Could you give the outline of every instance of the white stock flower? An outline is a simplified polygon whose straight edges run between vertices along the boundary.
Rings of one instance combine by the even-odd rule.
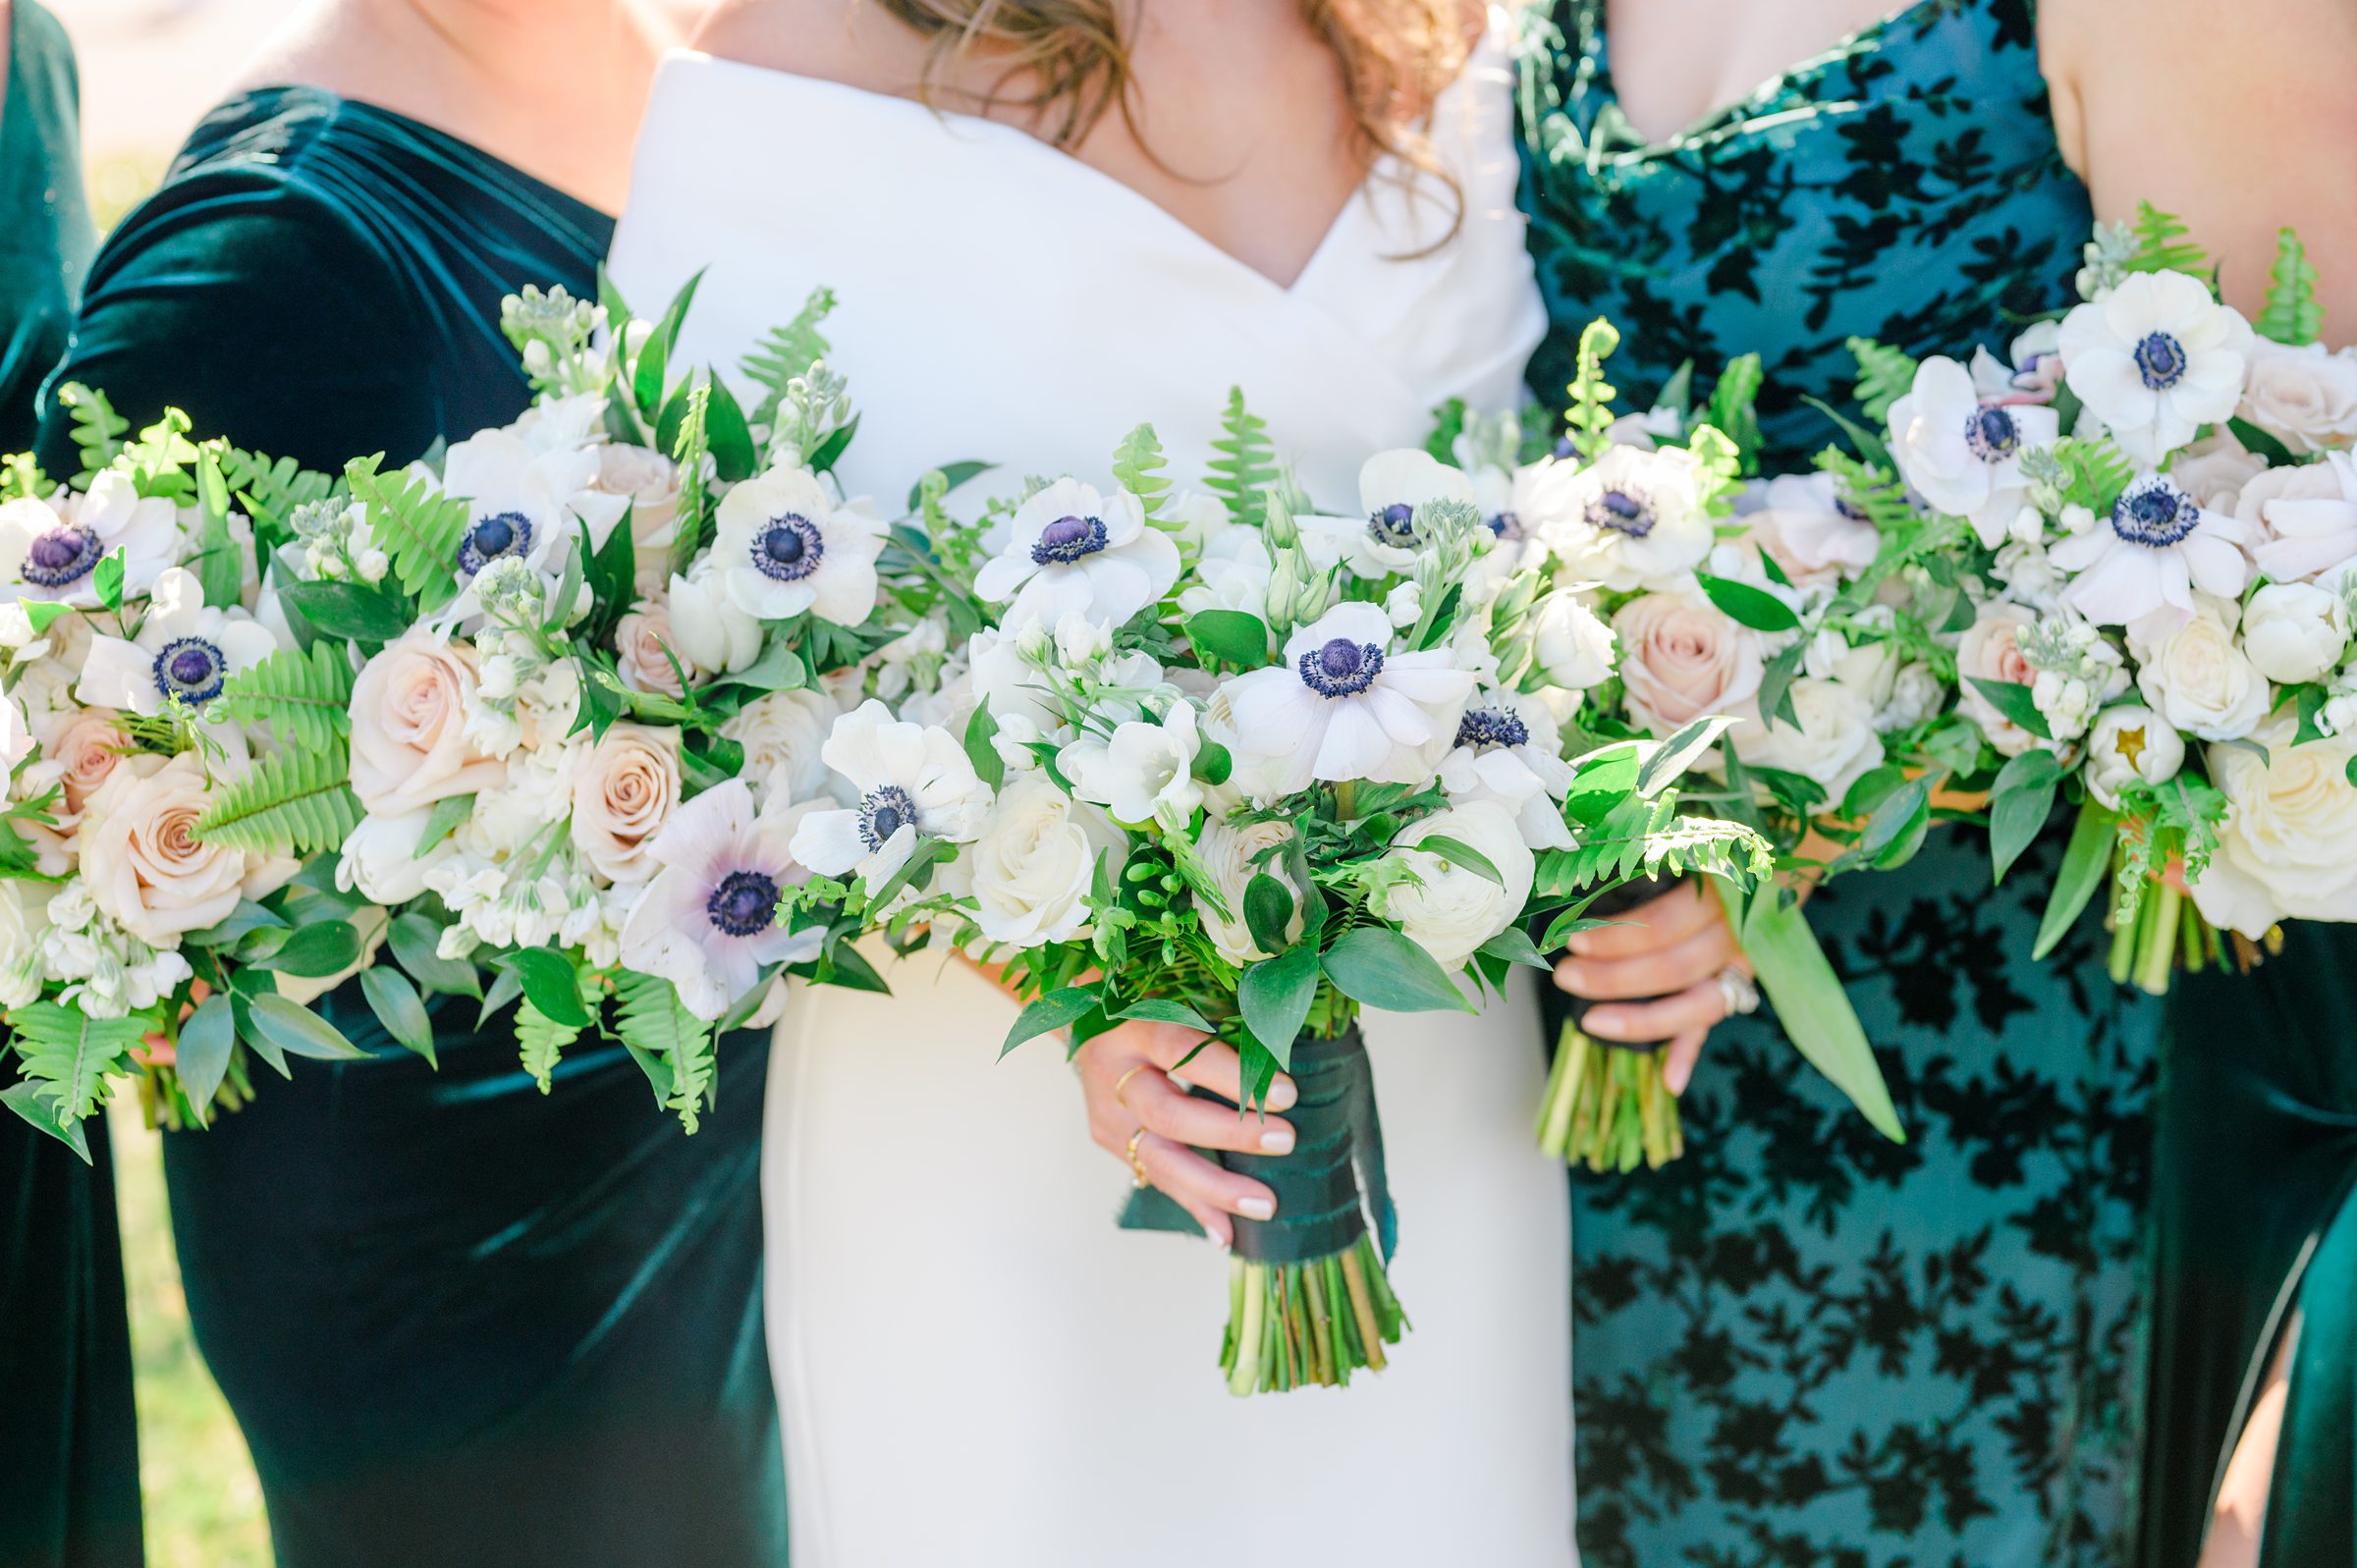
[[[820,753],[838,709],[821,690],[808,687],[763,694],[721,725],[720,735],[744,747],[741,773],[758,802],[812,800],[825,789],[829,771]]]
[[[965,858],[975,903],[974,926],[990,941],[1025,950],[1075,939],[1086,931],[1090,915],[1087,899],[1101,851],[1118,836],[1090,833],[1087,808],[1078,805],[1040,771],[1016,777],[999,796]]]
[[[2241,492],[2235,512],[2246,532],[2250,552],[2260,571],[2275,581],[2317,580],[2357,560],[2357,464],[2347,453],[2333,453],[2318,463],[2272,468],[2250,479]]]
[[[2246,351],[2248,366],[2238,414],[2299,456],[2348,448],[2357,435],[2357,357],[2345,350],[2335,352],[2319,344],[2289,346],[2255,337]]]
[[[1702,505],[1696,461],[1684,449],[1669,448],[1651,452],[1616,445],[1584,468],[1562,460],[1541,464],[1527,488],[1522,523],[1536,532],[1571,578],[1596,581],[1617,592],[1671,589],[1708,557],[1716,538],[1714,522]]]
[[[1569,848],[1574,841],[1559,807],[1573,778],[1574,768],[1561,757],[1561,726],[1538,696],[1501,689],[1484,690],[1468,707],[1459,723],[1454,746],[1440,764],[1440,785],[1453,805],[1484,799],[1504,807],[1512,817],[1527,843],[1534,848]]]
[[[1983,405],[1966,367],[1949,358],[1935,356],[1920,363],[1909,395],[1895,402],[1889,412],[1891,454],[1906,481],[1939,513],[1967,519],[1984,545],[1993,548],[2002,541],[2028,503],[2028,485],[2021,472],[2024,453],[2052,444],[2058,435],[2058,415],[2049,406]]]
[[[2242,645],[2252,665],[2271,680],[2290,685],[2317,680],[2340,665],[2348,647],[2350,626],[2347,605],[2342,595],[2308,582],[2267,583],[2253,592],[2243,607]]]
[[[1222,687],[1236,728],[1235,761],[1239,784],[1255,796],[1282,796],[1308,787],[1313,780],[1419,783],[1428,777],[1451,745],[1475,677],[1453,666],[1446,650],[1387,654],[1392,628],[1379,606],[1347,601],[1291,634],[1279,665],[1237,676]]]
[[[679,808],[645,851],[659,869],[621,931],[620,958],[632,969],[673,981],[686,1008],[702,1019],[717,1019],[756,987],[766,967],[815,958],[824,941],[822,929],[792,933],[775,920],[775,906],[786,888],[808,878],[790,847],[810,807],[774,805],[757,812],[744,783],[733,780],[707,790]]]
[[[2239,595],[2249,579],[2250,563],[2240,548],[2248,534],[2243,522],[2229,515],[2203,510],[2188,493],[2164,476],[2148,474],[2128,486],[2116,500],[2109,517],[2091,529],[2056,544],[2050,553],[2055,564],[2075,574],[2061,595],[2061,601],[2098,625],[2119,625],[2152,637],[2192,617],[2196,592],[2228,599]]]
[[[1196,711],[1189,702],[1174,702],[1161,722],[1131,721],[1118,725],[1108,738],[1088,736],[1068,745],[1059,753],[1059,767],[1072,783],[1074,795],[1107,808],[1117,822],[1134,825],[1156,820],[1175,830],[1182,829],[1203,800],[1203,790],[1191,775],[1201,745]]]
[[[2197,908],[2213,925],[2231,928],[2255,940],[2283,918],[2357,922],[2357,790],[2348,785],[2346,771],[2357,750],[2357,736],[2343,735],[2293,745],[2294,722],[2279,715],[2251,735],[2266,751],[2261,756],[2242,746],[2212,745],[2207,756],[2213,781],[2227,798],[2227,815],[2208,868],[2190,884]]]
[[[2273,699],[2270,685],[2235,641],[2232,601],[2206,601],[2188,622],[2156,643],[2131,635],[2130,644],[2137,663],[2136,682],[2147,703],[2174,728],[2206,740],[2220,741],[2246,737],[2267,715]]]
[[[1007,546],[978,571],[974,589],[985,602],[1009,604],[1001,622],[1011,631],[1035,622],[1050,626],[1071,613],[1111,625],[1121,624],[1162,597],[1178,581],[1180,566],[1178,548],[1169,536],[1148,525],[1139,499],[1124,490],[1108,495],[1066,477],[1048,485],[1017,508],[1010,521]]]
[[[1448,970],[1457,969],[1484,944],[1500,934],[1518,917],[1529,896],[1535,877],[1535,859],[1507,810],[1492,801],[1474,801],[1443,809],[1410,825],[1398,836],[1384,859],[1414,874],[1414,879],[1386,887],[1380,912]],[[1435,836],[1454,838],[1488,858],[1504,884],[1416,846]]]
[[[945,730],[896,720],[882,702],[871,700],[836,720],[820,754],[830,769],[847,783],[856,804],[848,809],[816,811],[801,821],[793,839],[795,858],[813,870],[833,878],[855,875],[872,888],[886,882],[907,861],[920,835],[961,843],[973,840],[992,798],[958,740]]]
[[[137,639],[129,641],[102,635],[94,637],[75,694],[84,703],[154,717],[175,699],[191,708],[201,707],[220,694],[226,679],[277,652],[276,638],[241,608],[208,608],[195,575],[174,567],[160,573]]]
[[[775,467],[735,487],[719,504],[712,554],[727,598],[740,611],[768,622],[807,614],[848,628],[861,624],[873,611],[878,591],[876,562],[884,543],[885,526],[862,500],[836,507],[814,475],[798,467]]]
[[[0,597],[64,603],[85,610],[98,607],[93,573],[101,559],[119,550],[125,562],[124,599],[147,594],[163,571],[181,560],[188,543],[175,507],[168,499],[139,497],[128,475],[111,469],[95,475],[85,495],[61,492],[47,500],[27,497],[0,504]]]
[[[2157,785],[2174,778],[2183,765],[2186,746],[2175,728],[2146,706],[2129,704],[2104,709],[2089,732],[2083,777],[2091,793],[2103,806],[2116,811],[2120,806],[2119,791],[2136,782]]]
[[[2200,427],[2228,420],[2240,402],[2253,334],[2241,314],[2214,300],[2207,285],[2185,273],[2132,273],[2103,298],[2073,308],[2062,321],[2059,342],[2069,387],[2130,456],[2156,466],[2167,453],[2191,441]]]
[[[1809,778],[1825,788],[1828,799],[1837,803],[1856,780],[1883,762],[1884,748],[1874,724],[1877,707],[1865,687],[1837,680],[1800,675],[1788,687],[1797,724],[1747,720],[1733,730],[1729,738],[1737,755],[1749,766],[1776,769]]]

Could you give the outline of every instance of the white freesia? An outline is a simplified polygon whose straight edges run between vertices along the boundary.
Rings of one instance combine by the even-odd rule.
[[[1837,804],[1857,779],[1884,761],[1884,746],[1875,727],[1876,705],[1867,689],[1844,681],[1802,676],[1794,678],[1788,689],[1797,723],[1748,721],[1736,727],[1730,737],[1734,751],[1747,765],[1776,769],[1809,778],[1824,787],[1828,799]]]
[[[1108,495],[1066,477],[1047,486],[1021,504],[1011,518],[1006,547],[981,568],[974,585],[985,602],[1009,604],[1001,622],[1010,632],[1035,622],[1052,626],[1068,614],[1118,626],[1163,596],[1178,579],[1180,565],[1178,548],[1169,536],[1149,526],[1138,498],[1119,489]]]
[[[2105,807],[2116,811],[2120,806],[2119,791],[2135,783],[2157,785],[2174,778],[2183,765],[2186,749],[2177,729],[2146,706],[2127,704],[2105,709],[2088,734],[2084,778],[2091,794]]]
[[[825,876],[855,875],[873,888],[889,880],[908,859],[920,835],[959,843],[971,841],[980,830],[992,796],[958,740],[943,730],[896,720],[881,702],[871,700],[836,720],[820,755],[847,784],[856,804],[848,809],[820,810],[802,819],[793,838],[795,859]]]
[[[1445,968],[1454,970],[1518,917],[1531,892],[1536,860],[1506,808],[1490,801],[1473,801],[1435,812],[1402,830],[1384,858],[1414,877],[1385,888],[1380,912]],[[1417,846],[1436,835],[1462,842],[1488,859],[1501,880],[1497,881]]]
[[[1458,721],[1474,686],[1474,676],[1453,666],[1446,649],[1388,654],[1392,628],[1379,606],[1347,601],[1291,634],[1279,665],[1239,676],[1222,687],[1236,728],[1236,783],[1256,797],[1283,796],[1306,787],[1315,780],[1418,783],[1428,779],[1453,741]]]
[[[135,640],[95,636],[75,694],[84,703],[154,717],[174,701],[199,708],[221,694],[226,679],[277,652],[277,640],[241,607],[208,608],[196,576],[181,568],[170,568],[157,577],[146,616]]]
[[[823,946],[823,929],[790,932],[775,920],[775,906],[782,892],[809,876],[790,847],[813,808],[777,802],[756,812],[749,788],[735,779],[705,791],[679,808],[646,850],[659,869],[622,930],[618,955],[630,968],[673,981],[685,1005],[699,1018],[716,1019],[758,986],[771,966],[808,960]]]
[[[2340,664],[2347,651],[2350,627],[2347,604],[2342,595],[2307,582],[2267,583],[2254,591],[2243,606],[2242,646],[2253,666],[2271,680],[2289,685],[2318,680]]]
[[[1707,558],[1716,539],[1715,526],[1702,502],[1696,460],[1681,447],[1649,452],[1617,445],[1584,467],[1552,459],[1540,465],[1525,493],[1521,521],[1545,543],[1571,578],[1595,581],[1619,592],[1671,589]]]
[[[182,560],[189,544],[176,508],[168,499],[138,497],[130,476],[110,468],[95,475],[84,495],[62,491],[48,499],[26,497],[0,504],[0,598],[60,602],[84,610],[97,608],[94,573],[99,561],[120,550],[126,563],[122,594],[127,600],[148,593],[163,571]]]
[[[821,752],[838,710],[822,690],[808,687],[763,694],[721,725],[720,735],[744,747],[744,760],[740,774],[751,788],[757,802],[766,804],[772,800],[798,801],[814,798],[825,786],[829,774]]]
[[[2319,343],[2293,347],[2255,337],[2246,351],[2247,366],[2239,416],[2275,438],[2297,456],[2346,449],[2357,436],[2357,358],[2347,351],[2331,351]]]
[[[2073,308],[2062,321],[2059,342],[2069,387],[2130,456],[2155,466],[2169,452],[2191,441],[2201,426],[2227,421],[2240,402],[2253,334],[2241,314],[2214,300],[2207,284],[2182,272],[2132,273],[2103,298]]]
[[[2227,798],[2227,813],[2208,867],[2189,886],[2203,918],[2256,940],[2285,918],[2357,922],[2357,790],[2348,786],[2347,769],[2357,754],[2357,736],[2342,735],[2292,745],[2296,726],[2288,716],[2277,716],[2252,734],[2266,755],[2241,746],[2212,745],[2208,757],[2212,779]]]
[[[775,467],[737,486],[719,503],[712,553],[727,599],[740,612],[769,622],[807,614],[841,626],[859,626],[873,611],[878,591],[876,562],[884,544],[885,526],[863,500],[836,506],[815,476],[800,467]]]
[[[2267,714],[2273,700],[2270,686],[2235,641],[2232,602],[2208,599],[2188,622],[2156,643],[2130,635],[2130,649],[2137,663],[2136,682],[2147,704],[2177,729],[2206,740],[2222,741],[2246,737]]]
[[[1905,480],[1939,512],[1966,519],[1984,545],[1993,548],[2002,541],[2028,503],[2028,485],[2021,470],[2024,454],[2052,444],[2058,435],[2058,416],[2050,406],[1984,405],[1966,367],[1949,358],[1935,356],[1920,363],[1909,395],[1895,402],[1889,412],[1891,453]]]
[[[966,856],[977,928],[989,941],[1023,949],[1073,940],[1086,932],[1090,915],[1087,902],[1100,853],[1118,835],[1089,832],[1087,807],[1078,805],[1040,771],[1015,778],[1000,795]]]
[[[1133,825],[1156,821],[1175,831],[1182,830],[1203,800],[1203,790],[1191,774],[1201,746],[1196,711],[1190,703],[1175,702],[1160,722],[1130,721],[1118,725],[1107,738],[1088,736],[1067,745],[1059,755],[1059,767],[1071,781],[1076,796],[1107,808],[1116,821]]]
[[[2194,615],[2196,593],[2227,598],[2238,596],[2249,580],[2250,563],[2242,550],[2248,531],[2239,518],[2201,508],[2189,494],[2166,477],[2149,473],[2129,485],[2116,500],[2108,519],[2052,547],[2052,561],[2074,575],[2060,599],[2096,625],[2120,625],[2150,637],[2163,635]]]

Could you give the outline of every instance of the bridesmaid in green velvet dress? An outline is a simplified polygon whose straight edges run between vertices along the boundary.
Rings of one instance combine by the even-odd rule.
[[[12,1113],[0,1112],[0,1568],[126,1568],[141,1561],[141,1524],[131,1356],[110,1148],[102,1122],[88,1129],[88,1162]],[[39,383],[61,351],[92,242],[80,166],[76,74],[70,46],[58,23],[31,0],[0,0],[0,455],[29,447]]]
[[[1659,1173],[1573,1180],[1580,1537],[1591,1568],[1688,1563],[1699,1568],[2107,1567],[2134,1559],[2140,1447],[2204,1441],[2146,1412],[2142,1292],[2152,1093],[2161,1059],[2161,1008],[2110,985],[2092,920],[2041,966],[2027,959],[2056,843],[2034,848],[2040,869],[1992,891],[1985,852],[1965,834],[1938,833],[1901,872],[1833,884],[1810,911],[1879,1052],[1911,1139],[1885,1144],[1781,1043],[1768,1014],[1723,1023],[1684,1099],[1687,1156]],[[1533,365],[1533,390],[1560,399],[1579,327],[1602,311],[1627,334],[1611,378],[1639,408],[1689,359],[1704,388],[1732,354],[1757,350],[1768,363],[1762,417],[1770,468],[1797,468],[1838,432],[1804,400],[1844,401],[1852,334],[1921,353],[2003,350],[2009,321],[2065,306],[2092,210],[2116,219],[2143,197],[2185,214],[2220,252],[2273,256],[2273,225],[2297,221],[2349,277],[2357,237],[2316,182],[2357,143],[2338,86],[2357,51],[2329,0],[2267,0],[2266,19],[2184,0],[1558,0],[1537,23],[1525,57],[1526,208],[1557,329]],[[1563,978],[1586,996],[1675,1000],[1597,1009],[1589,1029],[1627,1039],[1667,1038],[1712,1024],[1725,941],[1664,916],[1653,933],[1606,933]],[[2264,276],[2227,277],[2246,301]]]
[[[723,1041],[718,1107],[691,1140],[658,1109],[641,1073],[620,1047],[571,1053],[545,1098],[521,1070],[507,1021],[478,1029],[473,1002],[442,999],[435,1014],[440,1070],[393,1046],[352,986],[319,1003],[376,1060],[296,1064],[291,1082],[266,1075],[247,1108],[165,1141],[174,1226],[196,1340],[251,1443],[280,1563],[292,1568],[759,1566],[785,1560],[784,1478],[762,1327],[757,1170],[766,1033]],[[271,51],[254,81],[199,125],[157,191],[107,242],[93,267],[70,354],[55,378],[98,386],[135,422],[176,404],[206,433],[322,466],[383,449],[394,462],[522,411],[528,389],[496,326],[502,297],[529,282],[592,297],[656,51],[652,29],[621,6],[566,0],[457,7],[330,0]],[[71,469],[67,422],[51,408],[42,451]]]

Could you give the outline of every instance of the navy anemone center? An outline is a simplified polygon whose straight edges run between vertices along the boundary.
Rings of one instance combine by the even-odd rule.
[[[1633,538],[1644,538],[1654,529],[1657,519],[1650,502],[1642,493],[1621,488],[1604,490],[1587,508],[1587,521],[1593,526],[1610,529]]]
[[[1338,637],[1302,653],[1296,667],[1304,683],[1323,696],[1336,699],[1366,691],[1384,667],[1384,651],[1374,643],[1360,643],[1345,637]]]
[[[2020,448],[2020,436],[2017,421],[2004,407],[1979,407],[1967,422],[1966,437],[1969,448],[1983,462],[1994,463],[2014,456]]]
[[[2165,479],[2154,478],[2130,487],[2113,505],[2111,520],[2115,533],[2125,541],[2152,548],[2166,548],[2183,540],[2198,524],[2201,514],[2198,504],[2186,493]]]
[[[778,581],[796,582],[816,571],[824,557],[824,540],[815,523],[797,514],[787,513],[771,518],[755,538],[750,553],[752,564],[765,575]]]
[[[1369,536],[1378,544],[1401,548],[1413,548],[1422,542],[1415,525],[1413,506],[1404,503],[1392,503],[1369,514]]]
[[[2135,362],[2145,385],[2153,391],[2167,390],[2181,381],[2189,365],[2181,342],[2170,333],[2156,331],[2142,340],[2134,351]]]
[[[494,514],[474,519],[462,537],[459,552],[459,566],[467,576],[479,574],[492,561],[511,556],[526,556],[531,549],[534,534],[533,525],[522,514],[511,511]]]
[[[734,871],[721,881],[707,901],[707,912],[713,926],[728,936],[743,938],[755,935],[772,925],[779,892],[776,881],[765,873],[751,870]]]
[[[1106,525],[1100,517],[1068,514],[1045,524],[1031,551],[1035,565],[1069,564],[1106,549],[1109,543]]]
[[[917,819],[916,805],[906,790],[897,785],[885,785],[869,792],[862,800],[859,821],[860,837],[870,851],[881,850],[903,827],[915,827]]]
[[[1520,747],[1530,739],[1528,728],[1524,721],[1510,711],[1492,709],[1472,709],[1460,721],[1456,741],[1457,747],[1469,747],[1478,752]]]
[[[153,675],[158,693],[194,707],[205,703],[222,692],[226,675],[226,661],[220,647],[204,638],[189,635],[166,643],[153,661]]]
[[[63,587],[90,573],[104,551],[94,531],[71,524],[61,524],[31,540],[20,572],[27,582],[39,587],[53,589]]]

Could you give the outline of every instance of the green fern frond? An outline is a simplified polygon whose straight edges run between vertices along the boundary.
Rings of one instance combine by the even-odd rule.
[[[2128,226],[2136,248],[2123,265],[2130,272],[2172,270],[2197,275],[2209,273],[2211,260],[2201,246],[2190,239],[2190,229],[2178,216],[2159,210],[2148,201],[2139,203],[2137,218]]]
[[[380,473],[381,455],[351,461],[345,474],[354,496],[364,505],[367,523],[377,546],[385,552],[402,589],[412,596],[422,595],[431,586],[454,581],[460,543],[470,516],[466,501],[443,493],[426,478],[403,472]]]
[[[618,1031],[629,1045],[668,1063],[672,1074],[672,1095],[666,1105],[680,1115],[685,1133],[692,1134],[698,1129],[700,1108],[713,1081],[714,1046],[710,1024],[688,1012],[670,981],[624,969],[616,974],[620,1001]]]
[[[306,469],[290,458],[272,459],[224,445],[219,452],[222,473],[230,490],[240,497],[259,536],[274,540],[283,536],[291,515],[297,507],[324,500],[334,491],[334,481],[329,475]]]
[[[1210,475],[1205,486],[1224,501],[1233,520],[1242,525],[1252,521],[1262,494],[1282,478],[1276,449],[1268,434],[1266,422],[1248,410],[1240,389],[1233,387],[1222,419],[1223,436],[1211,444],[1220,456],[1206,464]]]
[[[550,1092],[553,1071],[564,1052],[582,1032],[579,1028],[559,1023],[546,1017],[526,1000],[520,1002],[516,1026],[522,1067],[533,1079],[543,1095]]]
[[[1830,448],[1817,459],[1817,466],[1834,477],[1837,493],[1885,537],[1904,531],[1920,521],[1907,498],[1905,486],[1890,469]]]
[[[14,1033],[20,1072],[63,1123],[82,1120],[106,1103],[109,1097],[108,1076],[127,1070],[129,1052],[139,1044],[152,1023],[141,1017],[103,1019],[89,1017],[78,1006],[42,1001],[10,1010],[6,1021]]]
[[[1168,463],[1156,433],[1150,423],[1137,426],[1124,437],[1117,449],[1112,470],[1123,488],[1139,499],[1149,521],[1158,520],[1160,505],[1171,487],[1171,481],[1160,472]]]
[[[232,717],[245,726],[267,724],[285,744],[313,752],[327,748],[349,732],[349,705],[356,677],[342,643],[323,637],[308,650],[283,649],[228,678],[222,693]]]
[[[1584,460],[1594,461],[1610,445],[1609,430],[1616,417],[1613,406],[1617,390],[1604,379],[1604,361],[1617,349],[1621,336],[1608,319],[1600,317],[1590,322],[1579,336],[1575,376],[1566,390],[1565,427],[1568,438]]]
[[[2124,453],[2109,442],[2070,436],[2055,443],[2050,452],[2058,473],[2055,485],[2064,505],[2082,505],[2101,515],[2108,515],[2118,498],[2135,477],[2134,465]]]
[[[1758,458],[1761,436],[1755,406],[1757,396],[1765,381],[1761,356],[1756,352],[1748,352],[1729,361],[1715,386],[1704,416],[1708,425],[1724,433],[1732,443],[1739,458],[1741,474],[1748,476],[1759,472]]]
[[[793,320],[774,329],[740,359],[740,372],[761,390],[761,396],[747,418],[755,425],[771,423],[790,384],[830,352],[831,346],[817,327],[837,305],[832,291],[822,287],[813,291]]]
[[[684,414],[672,449],[681,480],[681,494],[676,510],[669,569],[676,575],[685,575],[705,542],[710,499],[704,467],[709,446],[710,384],[700,382],[687,392]]]
[[[1716,819],[1678,815],[1672,793],[1648,800],[1632,796],[1617,805],[1596,825],[1580,834],[1574,847],[1542,855],[1537,882],[1540,894],[1566,895],[1659,872],[1716,874],[1746,882],[1768,874],[1773,865],[1773,849],[1768,840],[1752,828]]]
[[[1898,350],[1865,337],[1852,337],[1845,343],[1860,368],[1854,395],[1872,425],[1880,426],[1887,420],[1891,406],[1910,393],[1918,366],[1918,360]]]
[[[79,482],[85,482],[114,461],[122,451],[123,439],[131,431],[129,422],[118,414],[103,394],[82,383],[68,383],[59,387],[54,395],[60,406],[67,408],[71,423],[70,436],[82,459],[82,469]]]
[[[2265,307],[2253,324],[2262,335],[2281,344],[2300,346],[2316,343],[2321,337],[2325,311],[2316,298],[2315,288],[2319,277],[2294,230],[2286,227],[2279,232],[2277,256],[2273,268]]]
[[[305,855],[338,849],[358,824],[362,811],[348,784],[348,758],[344,745],[336,743],[320,750],[293,746],[259,762],[246,778],[214,789],[210,808],[196,826],[199,841],[219,843],[253,853],[290,853]]]

